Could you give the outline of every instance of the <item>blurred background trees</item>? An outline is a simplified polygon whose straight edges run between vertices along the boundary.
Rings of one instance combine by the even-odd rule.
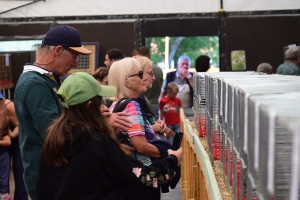
[[[191,68],[195,68],[195,60],[198,56],[203,55],[208,55],[211,59],[211,67],[219,68],[219,38],[216,36],[203,36],[201,37],[150,37],[146,39],[146,46],[150,48],[151,52],[151,60],[163,69],[166,68],[165,60],[166,50],[166,42],[167,44],[167,52],[169,56],[168,63],[170,69],[174,68],[174,69],[178,68],[176,64],[178,59],[181,55],[186,55],[190,57],[191,61]]]

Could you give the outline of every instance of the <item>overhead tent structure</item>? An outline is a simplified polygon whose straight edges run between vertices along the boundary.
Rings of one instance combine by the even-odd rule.
[[[46,32],[53,26],[57,24],[65,24],[72,25],[80,31],[83,42],[99,42],[99,51],[97,55],[99,59],[99,66],[103,65],[106,50],[115,47],[123,50],[126,55],[130,56],[133,49],[145,44],[145,37],[163,37],[168,36],[172,37],[185,36],[219,36],[220,65],[221,71],[231,71],[231,52],[237,50],[244,50],[246,54],[246,62],[247,70],[255,70],[260,62],[269,62],[275,70],[277,66],[283,62],[283,47],[292,44],[300,44],[300,28],[299,24],[300,18],[300,0],[251,0],[209,0],[153,0],[149,1],[131,0],[84,0],[62,0],[28,1],[0,0],[0,41],[9,40],[32,39],[41,39]],[[29,52],[23,52],[16,55],[12,53],[12,57],[17,56],[17,59],[13,59],[16,70],[15,79],[17,79],[24,63],[32,60]]]
[[[7,0],[0,2],[1,7],[0,8],[0,13],[2,14],[6,12],[8,12],[15,9],[19,8],[23,6],[29,5],[30,4],[35,2],[33,1],[10,1]]]
[[[221,8],[228,12],[241,12],[268,11],[291,10],[295,10],[300,9],[300,1],[294,0],[287,0],[283,1],[279,0],[251,0],[253,1],[245,0],[209,0],[211,1],[203,0],[162,0],[141,1],[137,0],[113,0],[109,1],[99,0],[87,0],[83,1],[79,0],[35,0],[31,1],[25,0],[0,0],[0,18],[10,19],[11,18],[29,18],[42,17],[75,16],[121,15],[132,15],[155,14],[176,14],[199,13],[213,13],[218,12]]]
[[[0,18],[16,18],[39,17],[71,16],[82,16],[115,15],[125,15],[148,14],[163,14],[180,13],[217,12],[220,7],[220,0],[212,0],[207,4],[205,0],[195,1],[197,0],[188,0],[184,1],[180,0],[166,0],[162,1],[158,0],[145,1],[131,0],[113,0],[109,1],[99,0],[87,0],[83,1],[75,0],[56,0],[34,1],[26,1],[0,0]],[[16,9],[12,9],[14,5]]]

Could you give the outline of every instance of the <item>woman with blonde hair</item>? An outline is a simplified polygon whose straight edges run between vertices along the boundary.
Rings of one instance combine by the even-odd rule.
[[[96,199],[122,199],[123,193],[126,186],[132,184],[143,186],[158,187],[162,184],[168,182],[174,175],[174,171],[177,165],[181,162],[183,154],[182,149],[175,151],[169,150],[169,156],[163,160],[152,164],[148,167],[143,165],[140,161],[130,156],[130,147],[120,144],[117,140],[111,127],[108,122],[106,117],[103,116],[100,108],[102,104],[102,96],[111,96],[115,94],[116,90],[111,86],[101,86],[89,73],[77,72],[69,76],[63,83],[57,93],[63,107],[62,115],[54,121],[47,131],[47,136],[44,143],[39,168],[39,173],[37,181],[36,196],[36,200],[54,200],[77,199],[93,200]]]
[[[144,93],[142,93],[139,97],[140,100],[141,98],[144,102],[140,101],[142,105],[141,104],[144,113],[147,119],[150,123],[152,127],[156,134],[157,139],[158,138],[162,138],[167,137],[165,138],[170,138],[174,133],[171,129],[167,127],[164,121],[155,118],[155,112],[149,100],[145,97]],[[147,90],[152,88],[152,85],[156,78],[155,77],[153,71],[152,64],[151,60],[144,56],[138,55],[132,56],[137,60],[138,60],[141,65],[141,68],[144,72],[144,76],[146,76],[146,86]]]
[[[124,58],[123,60],[117,61],[111,66],[109,76],[109,85],[114,86],[117,91],[115,95],[111,98],[114,101],[110,108],[111,112],[118,101],[119,100],[125,98],[137,99],[139,96],[141,94],[147,90],[146,85],[146,79],[142,70],[140,64],[136,59],[132,58]],[[132,122],[132,127],[127,129],[124,133],[128,138],[132,144],[134,149],[140,154],[150,157],[161,157],[159,150],[154,146],[147,142],[150,140],[155,140],[155,134],[149,122],[144,118],[141,106],[138,101],[130,101],[123,112],[129,113],[129,118]]]
[[[147,166],[147,165],[151,164],[151,158],[159,158],[162,156],[158,148],[150,142],[156,139],[156,136],[151,124],[145,116],[141,105],[142,103],[138,97],[147,90],[147,77],[142,69],[139,60],[132,58],[125,58],[121,60],[114,62],[110,69],[108,80],[110,85],[114,86],[117,90],[116,95],[112,96],[113,103],[110,108],[112,112],[116,106],[125,102],[124,98],[132,99],[126,106],[123,111],[129,115],[128,119],[132,120],[132,126],[125,131],[121,131],[121,133],[117,134],[118,139],[129,146],[133,147],[134,151],[133,155]],[[128,187],[124,194],[123,199],[125,200],[144,199],[155,200],[160,199],[160,188],[144,188],[136,186]]]

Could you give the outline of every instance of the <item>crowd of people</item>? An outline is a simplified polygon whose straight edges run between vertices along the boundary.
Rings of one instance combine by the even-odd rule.
[[[292,48],[288,48],[285,53],[285,62],[278,67],[276,73],[277,74],[290,75],[294,75],[299,76],[300,74],[300,51],[299,47],[290,47]]]
[[[287,49],[284,56],[285,62],[278,66],[277,71],[276,69],[276,74],[286,75],[290,75],[299,76],[300,74],[300,48],[295,46],[292,46]],[[257,72],[261,72],[267,74],[273,74],[273,66],[268,63],[260,63],[257,68]]]
[[[15,199],[141,199],[160,199],[160,188],[174,181],[180,164],[183,158],[183,148],[172,149],[171,143],[167,139],[175,133],[167,127],[163,120],[159,120],[150,102],[144,94],[152,85],[156,78],[153,72],[152,62],[146,57],[139,55],[133,58],[124,58],[122,52],[116,49],[108,50],[105,61],[107,68],[101,67],[92,74],[79,72],[66,76],[72,68],[76,68],[80,53],[87,55],[93,52],[82,46],[79,31],[70,26],[61,25],[54,27],[47,32],[43,40],[38,57],[35,63],[25,65],[15,89],[14,102],[1,98],[0,103],[0,126],[1,137],[0,144],[0,155],[6,163],[1,163],[0,188],[0,199],[10,200],[9,183],[9,169],[12,165],[15,181]],[[124,109],[119,112],[113,112],[114,105],[124,98],[131,99]],[[113,102],[107,108],[105,100]],[[9,154],[14,161],[11,165]],[[9,126],[6,120],[7,116],[10,120]],[[9,127],[9,131],[4,131],[5,127]],[[158,139],[158,135],[166,136]]]
[[[193,104],[193,73],[189,72],[192,60],[184,54],[178,58],[176,71],[168,72],[164,80],[162,70],[150,60],[151,56],[149,48],[143,46],[134,51],[132,57],[125,57],[122,51],[115,48],[108,50],[105,56],[105,67],[100,67],[92,74],[78,72],[68,75],[71,69],[76,68],[80,53],[87,56],[93,52],[82,46],[80,34],[77,29],[66,25],[54,26],[47,32],[41,46],[39,55],[35,63],[25,65],[15,89],[14,102],[0,95],[0,161],[0,200],[10,200],[9,181],[10,167],[12,167],[15,185],[14,198],[18,200],[37,199],[121,199],[126,200],[143,199],[160,200],[162,188],[176,185],[180,177],[179,166],[183,158],[183,149],[178,147],[178,141],[174,142],[174,137],[180,130],[180,119],[179,112],[180,108],[191,108]],[[285,53],[286,62],[278,67],[276,74],[300,75],[300,49],[295,47],[288,49]],[[195,61],[195,68],[197,72],[207,72],[210,67],[210,57],[201,54]],[[258,72],[272,74],[272,66],[267,63],[261,63],[257,68]]]

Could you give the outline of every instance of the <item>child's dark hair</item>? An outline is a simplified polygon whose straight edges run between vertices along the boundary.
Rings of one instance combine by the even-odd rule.
[[[195,65],[196,71],[199,72],[206,72],[210,67],[210,58],[208,56],[204,55],[200,55],[196,60]]]

